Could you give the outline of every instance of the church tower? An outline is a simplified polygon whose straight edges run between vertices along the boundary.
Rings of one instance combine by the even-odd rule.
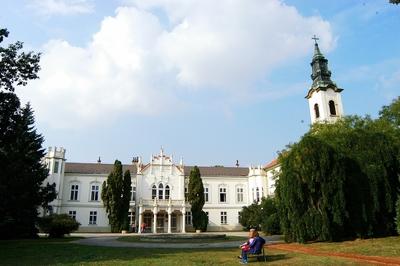
[[[341,92],[343,89],[339,88],[331,79],[331,72],[328,68],[328,61],[321,52],[317,42],[318,39],[314,35],[315,45],[313,58],[311,63],[312,69],[311,77],[313,82],[305,98],[308,99],[311,119],[311,123],[313,124],[317,122],[327,122],[332,123],[336,121],[344,115],[341,97]]]

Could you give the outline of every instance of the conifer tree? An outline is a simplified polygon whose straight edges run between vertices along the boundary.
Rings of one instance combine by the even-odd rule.
[[[128,215],[130,195],[130,187],[131,183],[129,171],[126,171],[123,178],[123,171],[121,161],[115,160],[113,171],[108,175],[107,181],[104,181],[102,187],[102,199],[107,212],[112,232],[119,232],[122,230],[126,230]]]
[[[0,234],[0,238],[23,237],[33,237],[37,236],[36,222],[38,221],[38,207],[42,206],[46,208],[56,195],[54,184],[43,186],[43,182],[47,177],[48,171],[42,162],[45,152],[42,146],[44,139],[35,129],[33,112],[29,104],[22,108],[18,98],[14,93],[15,87],[27,85],[27,81],[38,77],[40,54],[21,52],[22,46],[21,41],[6,47],[0,47]],[[8,31],[0,28],[0,44],[8,35]]]
[[[202,209],[204,205],[205,201],[204,194],[204,189],[199,168],[196,166],[194,166],[189,175],[188,200],[191,205],[191,209],[193,220],[192,218],[193,227],[197,230],[199,229],[206,232],[208,222],[208,218],[206,214]]]

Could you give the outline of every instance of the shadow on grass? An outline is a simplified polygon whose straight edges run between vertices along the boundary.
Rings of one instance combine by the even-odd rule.
[[[241,251],[237,249],[215,249],[211,250],[185,249],[156,249],[122,248],[86,246],[67,242],[59,242],[56,246],[54,240],[48,241],[42,240],[24,240],[0,241],[0,265],[42,265],[65,264],[90,264],[113,265],[121,264],[126,265],[220,265],[231,265],[238,263],[237,256]],[[287,259],[284,254],[272,254],[267,256],[267,262]]]

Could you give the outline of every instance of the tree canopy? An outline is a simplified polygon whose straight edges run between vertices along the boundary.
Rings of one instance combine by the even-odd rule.
[[[277,196],[279,204],[279,214],[283,231],[287,240],[302,242],[313,240],[338,240],[347,237],[366,237],[392,235],[395,231],[396,201],[398,197],[400,168],[399,163],[400,148],[396,123],[399,112],[398,99],[389,106],[383,107],[380,119],[373,120],[368,117],[363,118],[355,116],[346,118],[332,124],[325,123],[315,124],[309,132],[303,136],[299,142],[290,146],[280,154],[281,172],[277,185]]]
[[[114,167],[112,172],[108,176],[107,181],[104,181],[102,187],[102,192],[101,194],[104,206],[105,206],[111,228],[111,232],[121,232],[121,230],[128,230],[128,216],[129,206],[131,191],[131,178],[130,171],[127,169],[123,175],[122,163],[117,160],[114,163]]]
[[[25,86],[29,80],[37,79],[40,68],[39,62],[40,60],[40,53],[29,52],[27,53],[21,51],[23,47],[23,43],[18,41],[18,42],[11,44],[7,47],[0,47],[0,89],[8,90],[12,92],[15,90],[15,86]],[[9,33],[6,29],[0,29],[0,43],[3,42],[4,38],[8,37]]]
[[[22,106],[16,94],[13,92],[16,86],[26,85],[27,81],[36,78],[39,67],[39,54],[19,52],[22,48],[22,43],[18,42],[7,47],[0,47],[0,174],[0,238],[35,237],[37,233],[36,224],[38,220],[38,209],[41,205],[44,209],[56,197],[55,184],[42,185],[48,175],[48,170],[42,162],[45,152],[42,146],[44,139],[35,129],[33,112],[29,104]],[[0,44],[8,35],[8,31],[0,28]]]

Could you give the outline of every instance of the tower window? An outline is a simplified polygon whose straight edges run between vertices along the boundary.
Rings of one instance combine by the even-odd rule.
[[[336,113],[335,104],[333,100],[331,100],[330,102],[329,100],[329,104],[330,114],[332,115],[336,115]]]
[[[318,104],[316,104],[314,105],[315,117],[318,118],[320,117],[319,108]]]
[[[55,161],[53,172],[54,173],[58,173],[59,166],[59,162],[57,161]]]

